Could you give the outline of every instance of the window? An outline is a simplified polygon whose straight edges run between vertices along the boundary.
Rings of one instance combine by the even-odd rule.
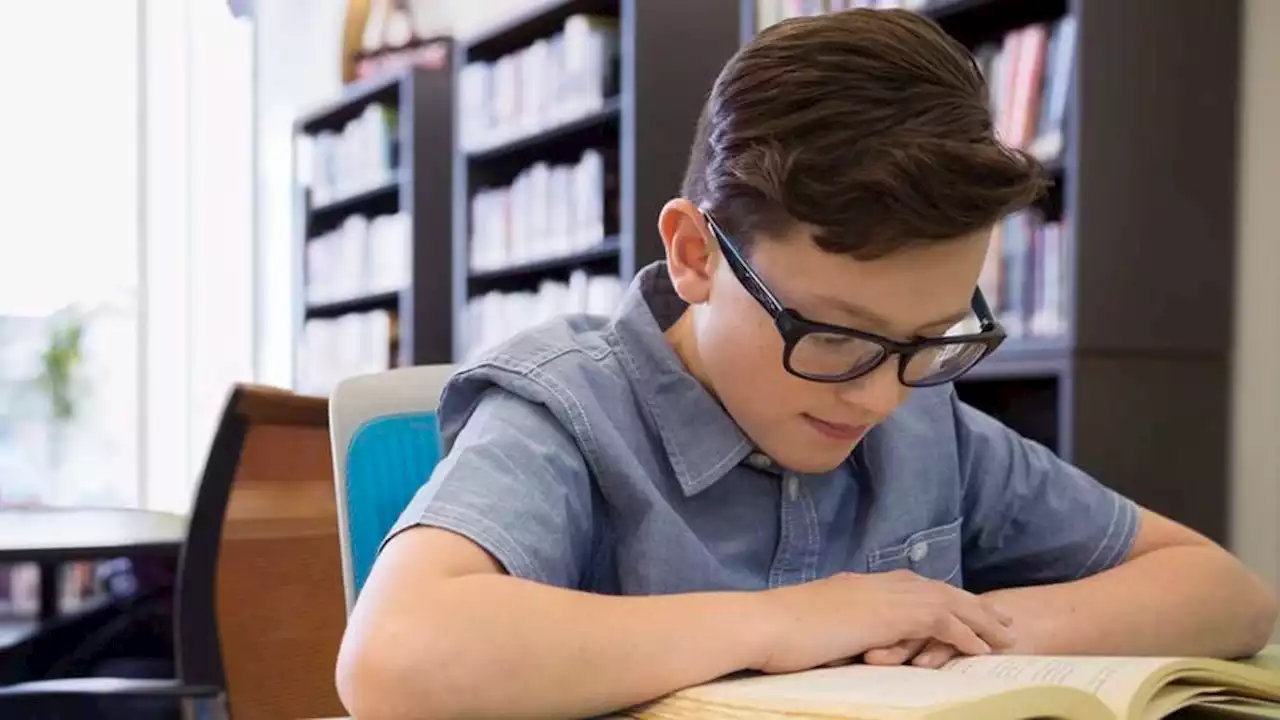
[[[139,95],[138,0],[77,0],[67,3],[19,3],[8,9],[0,30],[0,61],[12,71],[6,74],[8,97],[23,99],[0,116],[0,188],[0,214],[9,226],[0,231],[0,503],[23,502],[129,505],[138,503],[138,370],[139,326],[138,161]],[[75,52],[51,52],[46,39],[56,34],[59,48],[74,48]]]

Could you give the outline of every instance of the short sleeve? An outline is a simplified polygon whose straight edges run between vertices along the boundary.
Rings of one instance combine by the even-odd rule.
[[[1121,563],[1127,556],[1137,533],[1138,511],[1136,504],[1065,461],[1042,445],[1026,438],[985,414],[953,398],[965,504],[964,570],[967,588],[978,590],[1066,581],[1092,575]]]
[[[444,457],[394,525],[386,539],[412,526],[434,526],[461,534],[491,553],[510,575],[563,587],[578,587],[589,559],[593,534],[593,495],[586,463],[574,440],[547,408],[494,387],[481,397]]]

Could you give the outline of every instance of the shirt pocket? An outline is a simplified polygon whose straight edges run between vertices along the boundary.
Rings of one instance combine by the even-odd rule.
[[[910,570],[922,576],[961,587],[963,582],[961,570],[961,518],[956,520],[912,533],[904,541],[877,549],[868,555],[869,572],[885,572],[900,569]]]

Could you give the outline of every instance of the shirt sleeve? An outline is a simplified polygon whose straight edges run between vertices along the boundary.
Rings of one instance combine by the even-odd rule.
[[[386,539],[414,525],[443,528],[465,536],[492,554],[510,575],[563,587],[578,587],[591,553],[593,530],[593,490],[585,460],[575,441],[547,408],[495,387],[485,393],[428,480],[399,517]]]
[[[1006,587],[1067,581],[1094,574],[1119,564],[1128,556],[1138,529],[1138,509],[1135,503],[1063,460],[1043,445],[1025,438],[984,413],[953,398],[965,503],[964,566],[966,588],[980,591]]]

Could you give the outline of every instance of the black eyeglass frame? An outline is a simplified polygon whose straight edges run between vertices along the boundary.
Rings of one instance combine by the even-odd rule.
[[[929,387],[952,382],[970,371],[999,347],[1007,337],[1007,333],[994,316],[980,288],[975,288],[970,305],[979,322],[979,332],[970,334],[921,339],[904,343],[869,332],[810,320],[782,304],[751,266],[733,240],[715,221],[710,214],[704,211],[704,217],[735,276],[747,291],[771,316],[784,341],[783,364],[788,373],[813,382],[832,383],[847,382],[874,372],[894,354],[899,358],[898,381],[909,387]],[[856,367],[838,376],[816,375],[801,372],[792,366],[791,360],[794,349],[806,336],[814,333],[847,336],[867,341],[880,346],[883,352],[875,362],[866,368]],[[905,373],[912,358],[924,349],[957,344],[974,344],[983,346],[982,353],[960,372],[933,381],[909,382]]]

